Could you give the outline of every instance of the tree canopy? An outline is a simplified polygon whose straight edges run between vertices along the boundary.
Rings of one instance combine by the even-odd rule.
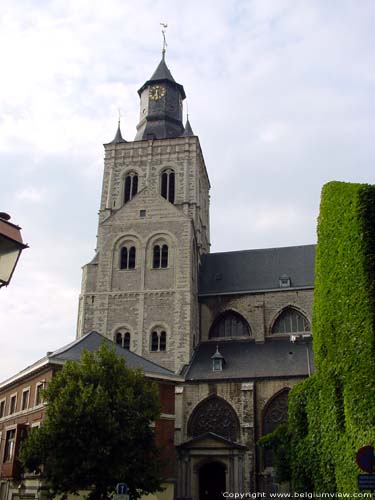
[[[143,495],[161,489],[161,466],[158,450],[154,441],[153,423],[161,413],[157,387],[146,378],[140,370],[127,369],[123,358],[118,357],[104,342],[96,353],[84,351],[79,362],[68,361],[52,380],[44,392],[44,397],[47,404],[45,418],[41,427],[32,430],[22,447],[20,457],[26,469],[34,470],[43,465],[43,475],[51,495],[73,493],[87,489],[89,499],[105,499],[113,492],[118,482],[128,483],[131,498],[136,499]]]

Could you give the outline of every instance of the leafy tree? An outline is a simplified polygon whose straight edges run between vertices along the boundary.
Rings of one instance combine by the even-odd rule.
[[[152,424],[160,413],[159,398],[156,386],[144,377],[141,371],[126,368],[124,359],[120,358],[103,343],[96,353],[84,351],[79,362],[68,361],[63,368],[51,381],[44,393],[47,405],[45,418],[41,427],[31,431],[21,450],[20,459],[27,469],[34,470],[44,464],[43,474],[51,496],[76,492],[88,489],[87,498],[91,500],[107,499],[119,481],[128,484],[131,498],[136,499],[143,495],[161,489],[161,464],[158,450],[155,445]]]

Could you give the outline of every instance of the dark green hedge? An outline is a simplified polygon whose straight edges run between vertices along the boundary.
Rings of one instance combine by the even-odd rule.
[[[318,240],[316,262],[313,316],[313,341],[316,372],[311,378],[296,386],[291,392],[289,398],[289,431],[291,435],[291,469],[295,489],[306,491],[331,491],[352,492],[357,491],[357,475],[359,471],[355,461],[356,449],[367,444],[375,445],[375,250],[375,186],[331,182],[323,187],[318,227]]]

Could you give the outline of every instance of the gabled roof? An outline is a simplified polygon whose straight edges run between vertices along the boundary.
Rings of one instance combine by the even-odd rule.
[[[219,443],[223,445],[227,448],[247,449],[247,446],[230,440],[224,437],[212,432],[207,432],[203,434],[192,438],[176,446],[176,448],[190,448],[199,445],[200,442],[210,440],[214,442]]]
[[[191,221],[190,217],[184,213],[175,205],[166,200],[160,193],[152,190],[150,186],[146,185],[133,196],[131,200],[128,201],[124,204],[112,210],[111,214],[107,216],[108,217],[102,221],[104,225],[108,223],[119,222],[120,218],[126,214],[126,222],[130,221],[128,215],[129,211],[133,210],[137,207],[141,209],[148,207],[146,210],[148,214],[152,213],[155,206],[162,207],[162,217],[168,216]],[[153,215],[156,217],[161,217],[160,212]],[[150,203],[151,196],[153,198],[154,204]]]
[[[253,340],[224,340],[219,342],[207,341],[199,344],[185,375],[186,381],[203,380],[273,378],[303,376],[307,376],[309,371],[307,352],[309,356],[310,370],[313,365],[313,355],[310,341],[292,343],[288,337],[282,338],[267,339],[264,343],[257,343]],[[212,371],[212,356],[215,352],[217,344],[226,362],[222,371]]]
[[[0,389],[51,365],[63,365],[67,360],[78,361],[83,351],[86,350],[92,352],[96,351],[101,345],[104,342],[114,349],[118,355],[126,360],[126,364],[128,368],[137,369],[142,369],[147,377],[165,379],[181,382],[184,381],[182,377],[167,369],[147,359],[121,347],[97,332],[93,331],[54,351],[48,352],[47,355],[23,370],[1,383],[0,384]]]
[[[107,338],[97,332],[93,331],[81,337],[69,344],[49,354],[48,357],[51,362],[64,362],[70,360],[79,360],[84,350],[87,350],[91,352],[96,351],[104,341],[110,348],[114,348],[117,354],[125,359],[127,367],[132,368],[138,368],[143,370],[146,374],[171,377],[176,377],[175,373],[143,357],[138,355],[131,351],[124,349]]]
[[[204,257],[200,271],[199,286],[199,296],[205,296],[222,294],[251,293],[266,291],[313,288],[314,283],[315,245],[237,251],[207,254]],[[280,288],[279,280],[284,274],[290,278],[290,288]]]

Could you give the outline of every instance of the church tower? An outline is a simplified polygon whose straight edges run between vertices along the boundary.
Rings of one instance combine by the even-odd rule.
[[[114,141],[104,145],[105,157],[96,254],[93,260],[84,266],[78,316],[78,337],[94,329],[136,353],[177,372],[189,361],[195,344],[198,340],[199,316],[197,295],[199,266],[202,255],[209,253],[209,181],[198,137],[194,135],[189,121],[183,126],[183,101],[186,95],[183,86],[175,81],[166,64],[163,50],[163,58],[152,76],[139,88],[140,104],[140,119],[135,140],[128,143],[122,136],[119,124]]]

